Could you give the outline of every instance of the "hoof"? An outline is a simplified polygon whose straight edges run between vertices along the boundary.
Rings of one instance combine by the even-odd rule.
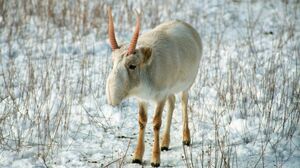
[[[133,158],[132,163],[142,164],[142,161],[138,159],[134,159]]]
[[[161,151],[168,151],[170,149],[167,147],[161,147]]]
[[[183,140],[183,145],[190,146],[190,141],[188,140],[184,141]]]
[[[153,163],[152,161],[151,166],[154,167],[159,167],[160,165],[160,163]]]

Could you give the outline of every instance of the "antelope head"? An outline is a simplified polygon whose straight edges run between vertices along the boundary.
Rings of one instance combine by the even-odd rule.
[[[149,64],[151,59],[152,52],[151,48],[139,46],[139,48],[136,48],[139,36],[140,28],[140,17],[137,13],[136,27],[133,36],[129,45],[123,45],[119,46],[117,42],[115,37],[113,19],[112,15],[111,8],[109,8],[108,13],[109,24],[108,25],[108,30],[109,40],[111,45],[112,51],[113,68],[109,75],[107,79],[106,86],[106,92],[108,103],[114,106],[119,104],[122,100],[131,95],[131,91],[141,83],[143,71],[145,71],[147,64]]]

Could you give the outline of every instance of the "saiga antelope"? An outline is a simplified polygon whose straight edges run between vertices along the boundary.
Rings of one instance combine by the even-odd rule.
[[[179,20],[166,22],[143,34],[139,38],[140,26],[140,17],[138,14],[135,31],[131,41],[129,45],[118,45],[115,37],[113,21],[111,10],[110,8],[108,11],[109,24],[108,29],[109,38],[112,50],[113,64],[113,68],[107,79],[106,88],[106,92],[108,103],[114,106],[118,105],[123,100],[131,96],[137,97],[139,109],[139,129],[138,142],[134,154],[132,162],[141,164],[145,148],[144,141],[145,128],[147,120],[147,107],[146,102],[150,101],[156,103],[156,107],[153,118],[154,142],[152,152],[151,165],[157,168],[160,164],[160,150],[168,150],[170,142],[170,127],[174,108],[175,98],[174,94],[181,93],[183,115],[183,145],[190,145],[190,133],[188,123],[188,116],[187,112],[188,100],[188,92],[194,81],[197,74],[202,52],[202,43],[198,33],[191,25]],[[159,148],[159,134],[163,109],[167,101],[168,111],[166,122],[166,126],[161,143],[161,148]]]

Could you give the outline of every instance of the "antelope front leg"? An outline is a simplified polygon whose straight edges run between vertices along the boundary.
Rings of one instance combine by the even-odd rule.
[[[154,142],[152,152],[151,166],[154,167],[158,167],[160,164],[160,156],[159,139],[159,133],[161,125],[161,121],[162,113],[164,106],[166,100],[160,101],[157,105],[154,116],[153,121],[154,138]]]
[[[167,150],[169,149],[170,139],[170,129],[172,118],[173,113],[175,105],[175,97],[174,95],[170,95],[168,98],[167,105],[168,103],[168,111],[167,116],[166,125],[162,140],[161,147],[161,151]]]
[[[132,162],[142,164],[142,160],[144,152],[145,147],[144,140],[145,128],[147,121],[147,117],[146,104],[144,103],[139,103],[139,120],[138,118],[139,124],[139,130],[138,141],[137,145],[133,158]]]

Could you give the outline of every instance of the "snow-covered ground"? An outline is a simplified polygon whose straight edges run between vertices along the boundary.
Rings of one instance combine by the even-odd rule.
[[[204,47],[203,57],[195,84],[191,90],[189,101],[189,115],[192,143],[191,147],[183,147],[181,137],[182,131],[180,102],[178,96],[171,129],[171,150],[161,153],[161,167],[287,167],[291,168],[300,167],[300,34],[300,2],[296,0],[269,1],[249,0],[206,0],[202,1],[186,0],[145,1],[128,0],[124,1],[110,0],[103,1],[91,0],[49,0],[45,1],[33,0],[0,0],[0,167],[141,167],[131,163],[132,154],[135,148],[138,130],[137,107],[134,99],[125,100],[119,107],[113,108],[106,103],[105,92],[105,80],[111,68],[111,51],[107,38],[107,20],[106,11],[108,6],[112,6],[118,41],[129,42],[135,23],[134,10],[142,11],[142,31],[144,32],[165,21],[175,19],[181,19],[193,25],[201,35]],[[143,164],[146,168],[150,166],[152,139],[152,129],[151,118],[153,111],[153,104],[148,111],[149,120],[145,135],[146,147]]]

